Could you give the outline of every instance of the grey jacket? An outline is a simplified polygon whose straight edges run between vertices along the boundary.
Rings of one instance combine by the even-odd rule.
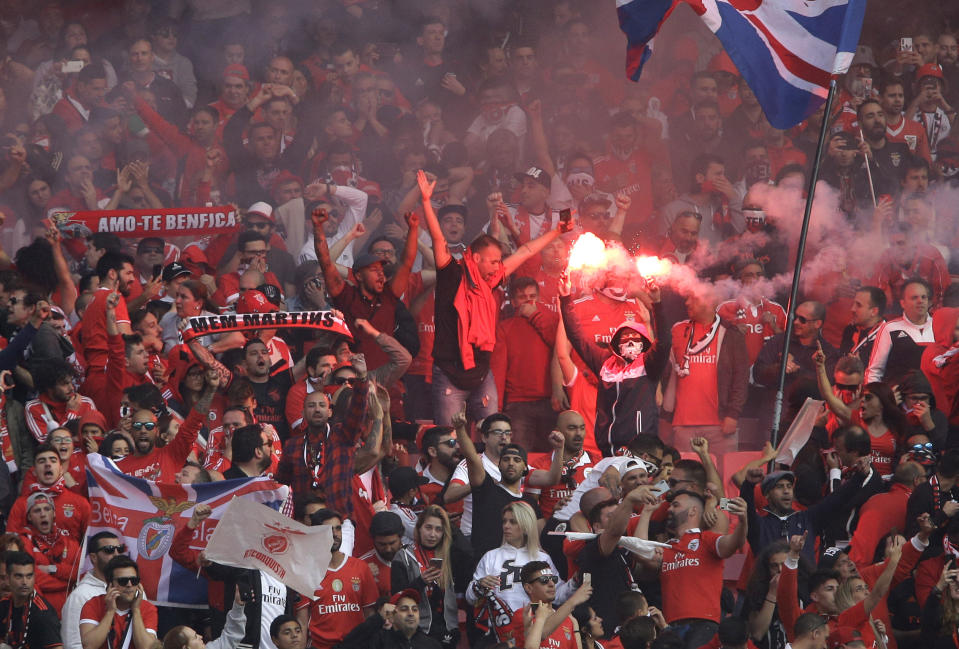
[[[391,591],[395,593],[407,588],[414,588],[420,592],[421,599],[424,603],[428,601],[426,590],[427,585],[422,579],[420,566],[413,553],[412,545],[407,545],[395,555],[391,565]],[[451,583],[444,591],[444,619],[447,632],[458,629],[458,614],[456,596]],[[428,605],[420,605],[420,628],[426,633],[430,633],[432,626],[432,608]]]

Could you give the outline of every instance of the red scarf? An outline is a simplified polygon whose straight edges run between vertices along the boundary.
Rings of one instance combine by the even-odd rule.
[[[480,276],[478,267],[468,250],[462,258],[463,275],[454,298],[454,304],[458,317],[458,339],[463,366],[465,370],[473,369],[476,365],[474,358],[474,346],[477,350],[492,352],[496,341],[495,331],[497,322],[497,301],[491,290],[503,280],[503,272],[498,273],[489,284]]]
[[[8,422],[5,408],[6,402],[6,393],[0,389],[0,454],[8,469],[8,472],[12,474],[18,470],[16,462],[11,438],[9,434]]]
[[[47,486],[43,485],[38,482],[35,482],[29,485],[29,489],[30,493],[44,493],[55,499],[58,496],[62,494],[65,489],[65,483],[62,475],[53,485]]]

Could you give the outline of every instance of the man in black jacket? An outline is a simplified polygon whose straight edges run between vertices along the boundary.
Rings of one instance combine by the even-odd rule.
[[[393,595],[389,602],[384,604],[372,615],[351,631],[339,645],[339,649],[440,649],[440,643],[423,632],[419,627],[419,612],[420,592],[410,588]]]
[[[604,456],[610,456],[619,448],[628,444],[638,433],[656,435],[658,431],[658,409],[655,396],[657,384],[663,371],[670,347],[670,334],[665,322],[660,288],[648,287],[655,323],[655,336],[641,323],[630,321],[622,323],[613,335],[608,349],[595,344],[583,335],[582,328],[573,310],[569,279],[564,277],[560,281],[559,294],[563,322],[570,343],[586,364],[599,378],[594,432],[596,441]]]

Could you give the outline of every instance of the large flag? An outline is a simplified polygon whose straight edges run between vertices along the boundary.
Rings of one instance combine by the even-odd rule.
[[[205,553],[206,558],[223,565],[261,570],[310,599],[314,599],[313,593],[319,589],[330,563],[333,538],[331,526],[325,525],[308,527],[256,502],[237,498],[230,503],[208,542]]]
[[[101,531],[119,532],[128,549],[129,556],[137,561],[147,597],[153,604],[186,607],[204,607],[208,605],[206,580],[170,559],[169,552],[175,533],[184,527],[191,517],[193,507],[200,502],[211,506],[213,512],[194,533],[190,548],[202,550],[230,501],[236,497],[263,504],[278,510],[289,494],[289,488],[266,478],[239,479],[192,485],[158,483],[127,475],[118,470],[112,461],[98,454],[90,454],[88,458],[88,486],[92,512],[86,538]]]
[[[817,110],[827,97],[830,78],[848,69],[857,46],[866,6],[866,0],[724,0],[685,0],[716,35],[756,96],[772,126],[783,129],[792,127]],[[627,73],[632,80],[638,80],[642,66],[650,55],[650,41],[679,0],[616,0],[620,26],[627,36]]]

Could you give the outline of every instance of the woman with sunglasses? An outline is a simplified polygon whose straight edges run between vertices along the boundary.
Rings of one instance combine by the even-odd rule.
[[[484,606],[487,619],[488,633],[495,637],[494,642],[506,640],[515,613],[521,612],[529,600],[519,581],[519,570],[531,561],[546,562],[554,576],[559,574],[550,556],[540,549],[537,515],[530,505],[522,501],[515,501],[505,506],[502,512],[502,523],[503,541],[501,546],[484,554],[474,572],[473,578],[466,590],[467,601],[475,606],[478,602]],[[564,602],[574,590],[570,582],[560,582],[557,587],[556,599]]]
[[[105,565],[104,574],[107,585],[106,593],[92,598],[82,607],[80,617],[80,632],[83,649],[151,649],[157,641],[157,608],[146,600],[145,591],[141,583],[138,564],[128,556],[119,555],[113,558]]]

